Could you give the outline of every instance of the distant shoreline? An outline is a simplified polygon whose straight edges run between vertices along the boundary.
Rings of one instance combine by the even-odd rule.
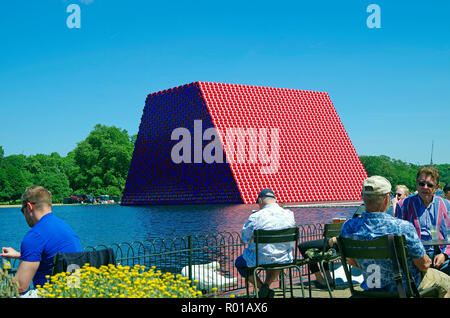
[[[0,205],[0,208],[13,208],[18,207],[16,208],[21,208],[21,205],[19,204],[15,204],[13,205]],[[80,205],[78,204],[67,204],[59,203],[55,203],[53,204],[52,205],[52,206],[56,206],[69,205]]]
[[[85,204],[77,203],[69,204],[57,203],[53,203],[52,206],[70,206],[87,205],[116,205],[120,203],[101,204]],[[12,205],[0,205],[0,208],[21,208],[21,205],[19,204],[16,204]]]
[[[285,208],[312,208],[333,207],[353,207],[361,205],[363,202],[360,200],[354,201],[353,199],[348,201],[339,201],[317,202],[293,203],[281,203],[279,204]],[[83,204],[79,203],[67,204],[59,203],[55,203],[51,206],[68,206],[91,205],[97,205],[101,206],[106,205],[117,205],[121,203],[101,204]],[[14,205],[0,205],[0,208],[21,208],[21,204],[16,204]]]

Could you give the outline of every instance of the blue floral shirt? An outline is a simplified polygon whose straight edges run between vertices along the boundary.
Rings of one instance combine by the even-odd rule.
[[[253,231],[258,229],[267,230],[279,230],[294,227],[296,226],[294,216],[292,211],[281,208],[278,204],[274,203],[265,206],[264,208],[251,214],[243,228],[241,234],[242,241],[248,244],[248,247],[244,250],[243,255],[248,267],[254,267],[256,264],[256,247],[253,238]],[[263,264],[292,262],[293,258],[292,251],[293,253],[294,243],[277,243],[273,244],[258,244],[258,261],[259,265]]]
[[[406,244],[408,251],[408,265],[410,272],[414,278],[417,286],[419,286],[420,280],[420,272],[416,266],[412,263],[412,258],[422,258],[425,254],[425,250],[419,239],[416,231],[414,227],[410,222],[399,219],[385,213],[377,212],[364,212],[360,218],[355,218],[347,220],[342,227],[340,235],[344,237],[356,240],[370,240],[390,234],[404,235],[406,239]],[[368,289],[373,290],[391,292],[396,292],[397,290],[392,271],[392,264],[390,260],[379,260],[355,259],[361,270]]]

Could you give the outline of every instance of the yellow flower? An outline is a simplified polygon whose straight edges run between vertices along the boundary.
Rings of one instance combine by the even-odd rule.
[[[154,265],[145,271],[146,266],[134,265],[132,269],[128,266],[115,265],[102,266],[98,269],[85,264],[77,275],[81,288],[69,288],[69,278],[73,282],[69,274],[62,273],[49,277],[50,282],[45,283],[43,287],[39,286],[39,294],[43,297],[117,297],[121,298],[128,297],[132,298],[149,297],[196,297],[202,294],[195,290],[196,286],[190,287],[188,278],[179,274],[163,273],[159,270],[155,271],[156,267]]]

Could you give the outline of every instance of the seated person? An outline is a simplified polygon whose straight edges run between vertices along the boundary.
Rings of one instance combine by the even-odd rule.
[[[445,199],[435,194],[439,186],[439,173],[437,169],[433,167],[426,166],[421,168],[418,172],[416,178],[416,185],[418,194],[407,198],[397,203],[396,212],[396,217],[411,222],[414,226],[419,239],[423,241],[427,241],[432,240],[432,231],[437,228],[438,239],[447,240],[449,219],[448,210]],[[427,246],[425,250],[433,262],[432,266],[450,275],[450,263],[449,259],[450,253],[450,245],[445,245],[441,246]]]
[[[325,280],[323,274],[320,270],[318,264],[309,264],[309,270],[315,278],[313,282],[316,288],[321,289],[325,289],[327,288]],[[324,239],[317,239],[319,240],[314,240],[302,242],[298,246],[299,251],[305,259],[307,257],[306,252],[308,249],[315,248],[322,250],[324,245]],[[361,204],[354,213],[352,218],[360,217],[363,212],[365,212],[365,204]],[[329,240],[327,247],[329,248],[333,248],[338,252],[337,240],[335,236]],[[324,267],[325,273],[329,282],[332,280],[331,275],[329,269],[328,263],[324,263]]]
[[[446,199],[449,200],[450,200],[450,182],[448,182],[443,189],[443,193]]]
[[[447,211],[450,211],[450,182],[446,184],[446,185],[443,189],[443,194],[446,200],[444,200],[444,202],[447,208]],[[447,228],[450,229],[450,217],[447,221]]]
[[[22,196],[22,206],[21,211],[25,218],[27,223],[31,228],[26,234],[21,244],[21,251],[19,252],[10,247],[3,247],[0,256],[10,258],[20,259],[20,263],[16,273],[15,278],[19,285],[19,293],[24,294],[29,288],[32,281],[34,286],[44,285],[47,280],[44,276],[51,275],[54,255],[58,253],[82,252],[82,248],[79,239],[72,229],[63,221],[57,217],[52,212],[52,196],[50,192],[41,186],[33,186],[27,188]]]
[[[450,297],[450,276],[444,273],[430,267],[431,261],[419,239],[414,227],[410,222],[399,219],[386,214],[390,204],[390,199],[391,185],[388,180],[383,177],[377,176],[372,176],[364,181],[362,194],[366,208],[366,212],[362,213],[361,217],[348,220],[342,227],[340,235],[347,238],[358,240],[370,240],[390,234],[404,235],[406,239],[406,246],[408,250],[408,264],[411,274],[420,290],[434,286],[438,287],[439,291],[440,297]],[[397,292],[397,287],[393,275],[392,268],[390,260],[380,260],[348,259],[349,265],[354,266],[361,269],[365,281],[369,290],[383,291],[388,292]],[[375,272],[380,273],[379,277],[372,278],[374,272],[373,265],[379,266],[380,270]],[[421,279],[421,271],[424,275]]]
[[[311,263],[308,267],[311,274],[315,276],[315,280],[312,282],[316,288],[323,289],[327,288],[326,284],[325,279],[317,263]],[[299,251],[305,259],[307,255],[306,251],[312,248],[316,248],[322,251],[324,243],[324,239],[314,240],[302,242],[298,246]],[[331,275],[329,269],[328,263],[323,263],[325,273],[329,282],[332,280]],[[338,250],[336,242],[335,237],[334,237],[329,240],[327,247],[329,248],[333,248],[336,250]]]
[[[392,209],[390,214],[388,210],[388,213],[393,216],[397,215],[395,213],[396,206],[398,202],[406,198],[410,195],[410,192],[408,188],[404,185],[397,185],[395,189],[395,191],[394,195],[392,199]]]
[[[292,211],[281,208],[276,202],[276,197],[274,193],[271,189],[263,189],[259,194],[257,198],[257,203],[260,209],[249,216],[248,220],[243,227],[241,235],[242,242],[248,244],[244,250],[243,254],[236,259],[235,265],[239,273],[244,277],[249,274],[248,280],[259,288],[258,296],[262,298],[273,297],[274,291],[268,287],[279,274],[280,270],[268,270],[264,283],[258,277],[256,282],[253,281],[253,274],[245,270],[256,266],[256,257],[255,244],[253,240],[253,230],[279,230],[296,227],[294,216]],[[293,261],[293,244],[289,243],[277,243],[273,244],[261,244],[258,249],[258,259],[259,265],[277,263],[289,263]]]

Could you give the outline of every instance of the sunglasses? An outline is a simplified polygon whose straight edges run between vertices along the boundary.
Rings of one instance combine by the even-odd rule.
[[[21,210],[21,211],[24,215],[24,210],[27,206],[27,204],[28,202],[34,205],[35,203],[27,201],[24,206],[23,204]]]
[[[404,194],[400,193],[395,193],[395,196],[398,197],[402,196]]]
[[[432,183],[423,181],[424,180],[420,180],[419,182],[418,180],[418,185],[422,187],[425,187],[426,184],[428,188],[434,188],[436,185]]]

